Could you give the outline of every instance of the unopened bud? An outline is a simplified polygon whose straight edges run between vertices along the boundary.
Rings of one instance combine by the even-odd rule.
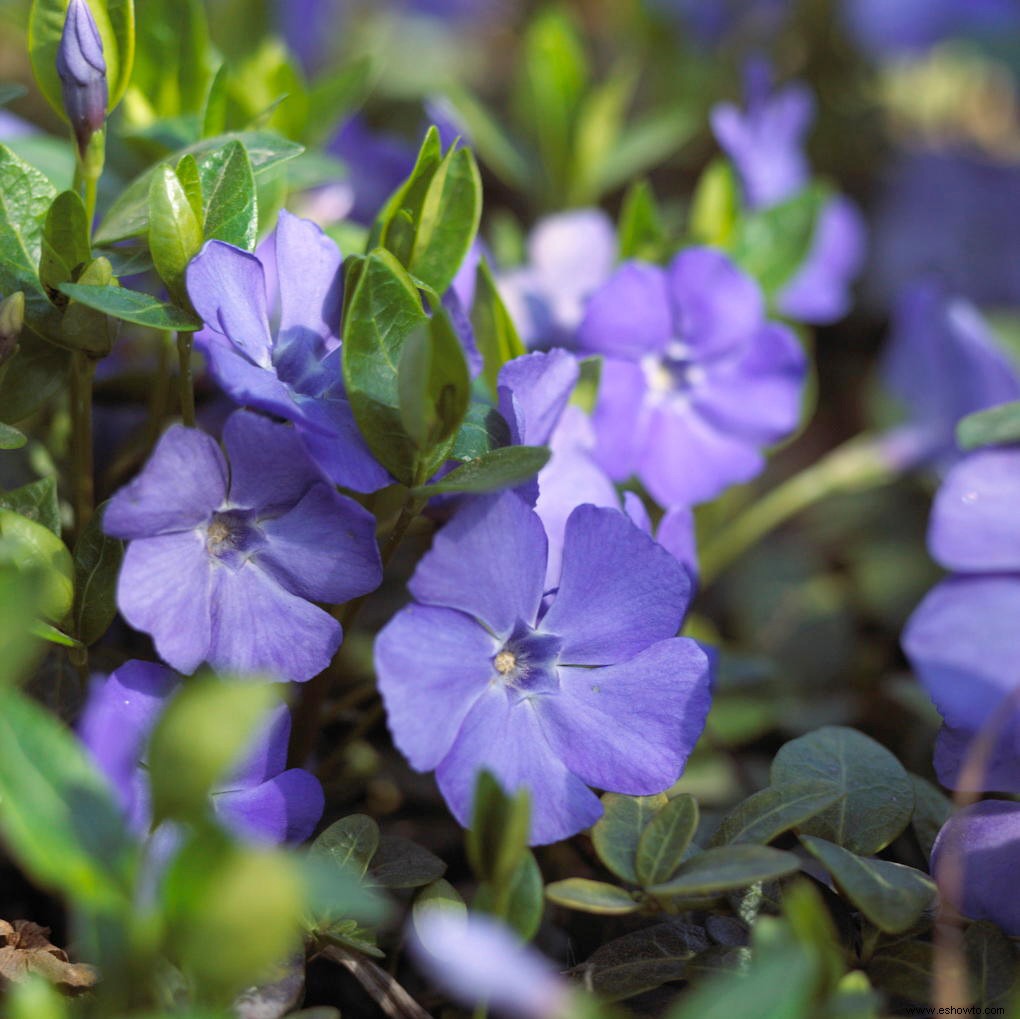
[[[64,106],[76,137],[80,153],[84,156],[92,135],[103,127],[106,118],[108,101],[107,71],[102,42],[96,23],[86,0],[70,0],[56,60],[57,71],[62,84]]]
[[[24,323],[25,301],[24,294],[19,291],[10,295],[0,303],[0,365],[6,363],[17,352],[17,341],[19,337]]]

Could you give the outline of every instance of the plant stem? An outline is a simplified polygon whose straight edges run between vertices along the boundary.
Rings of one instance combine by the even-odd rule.
[[[76,535],[80,536],[90,520],[94,505],[93,444],[92,433],[92,383],[94,364],[87,354],[77,351],[72,354],[71,385],[72,451],[75,528]]]
[[[191,368],[192,338],[191,333],[179,333],[176,338],[179,360],[179,374],[180,406],[183,423],[189,427],[195,427],[195,408],[192,369]]]
[[[892,481],[902,469],[887,452],[883,435],[862,434],[837,447],[820,460],[773,489],[706,543],[700,554],[700,576],[702,585],[707,586],[746,551],[780,525],[811,506],[835,494],[866,490]]]

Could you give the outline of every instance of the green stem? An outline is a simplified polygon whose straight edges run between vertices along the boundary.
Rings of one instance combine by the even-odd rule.
[[[820,460],[772,490],[706,543],[699,555],[701,584],[706,587],[745,552],[780,525],[822,500],[836,494],[864,490],[882,485],[894,479],[900,470],[886,454],[882,436],[862,434],[837,447]]]
[[[80,536],[90,520],[94,506],[93,444],[92,433],[92,384],[94,363],[87,354],[76,350],[72,356],[71,385],[72,448],[75,533]]]
[[[195,409],[193,379],[191,365],[192,343],[192,335],[188,333],[179,333],[176,339],[179,359],[180,406],[183,423],[189,427],[195,427]]]

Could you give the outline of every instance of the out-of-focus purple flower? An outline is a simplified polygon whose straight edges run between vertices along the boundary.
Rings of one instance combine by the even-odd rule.
[[[1020,9],[1014,0],[865,0],[843,0],[843,18],[851,35],[862,49],[877,57],[892,57],[904,54],[919,54],[949,37],[1015,30],[1020,27]]]
[[[532,804],[531,843],[551,843],[591,826],[601,814],[601,804],[588,786],[636,795],[665,790],[677,779],[702,729],[709,704],[708,660],[694,641],[676,637],[690,598],[690,579],[677,561],[618,510],[580,506],[566,523],[558,590],[546,593],[547,542],[540,518],[517,494],[510,492],[467,503],[437,535],[408,585],[415,602],[397,614],[379,635],[375,651],[377,673],[394,741],[417,771],[436,770],[439,788],[460,823],[469,822],[475,775],[487,767],[507,789],[529,788]]]
[[[129,624],[152,635],[160,656],[181,673],[192,673],[204,660],[217,669],[246,673],[266,673],[284,680],[306,681],[325,669],[343,638],[338,621],[311,602],[341,603],[375,589],[382,577],[372,515],[351,500],[338,494],[307,455],[295,429],[240,410],[227,421],[223,435],[230,466],[212,437],[177,424],[164,434],[141,474],[112,498],[102,519],[106,532],[129,541],[118,584],[118,606]]]
[[[940,832],[933,847],[931,866],[943,894],[958,900],[952,903],[965,915],[976,920],[989,920],[998,925],[1009,936],[1020,937],[1020,897],[1015,894],[1016,873],[1020,862],[1020,803],[988,800],[965,807],[949,820]]]
[[[128,661],[104,680],[95,680],[79,726],[81,738],[97,765],[109,781],[133,831],[144,837],[151,827],[151,798],[145,760],[149,738],[161,713],[180,686],[179,678],[163,666],[141,661]],[[225,827],[250,840],[271,843],[303,841],[311,835],[323,812],[324,798],[319,780],[303,769],[285,769],[291,722],[286,705],[275,708],[245,758],[211,793],[212,808]]]
[[[975,307],[966,301],[949,295],[942,286],[930,280],[918,282],[903,292],[895,310],[891,332],[882,367],[882,377],[890,392],[906,406],[909,422],[899,430],[911,435],[915,462],[929,461],[944,466],[956,458],[955,427],[965,415],[1002,403],[1020,398],[1020,371],[1007,357]]]
[[[676,18],[703,46],[716,46],[733,41],[739,37],[756,46],[766,44],[782,27],[790,14],[790,0],[648,0],[653,6]]]
[[[209,241],[187,268],[187,289],[195,309],[207,327],[195,336],[217,382],[237,404],[254,407],[291,421],[311,455],[334,482],[359,491],[372,491],[388,483],[389,476],[373,457],[360,434],[343,387],[340,363],[340,316],[342,301],[341,255],[335,244],[314,224],[281,211],[274,244],[276,272],[268,272],[259,257],[220,241]],[[270,326],[267,293],[267,276],[277,284],[280,304],[279,326],[275,334]]]
[[[720,252],[701,247],[682,251],[666,269],[633,261],[624,265],[591,298],[577,337],[580,350],[604,355],[599,395],[594,415],[599,463],[615,481],[637,475],[660,505],[688,506],[714,498],[728,485],[748,481],[764,468],[763,448],[787,436],[798,422],[806,362],[801,346],[789,329],[766,319],[762,294],[755,282]]]
[[[532,231],[528,241],[528,260],[524,266],[499,274],[498,282],[501,295],[524,343],[530,347],[573,346],[575,333],[583,318],[586,299],[610,276],[617,257],[617,243],[613,225],[606,213],[596,209],[583,209],[549,216],[539,222]]]
[[[410,949],[419,968],[462,1005],[469,1007],[483,1003],[498,1013],[525,1019],[556,1019],[569,1013],[573,993],[567,983],[541,954],[520,941],[508,928],[493,918],[480,914],[463,915],[437,908],[421,911],[408,931]]]
[[[102,41],[94,18],[86,0],[70,0],[56,57],[56,68],[61,82],[64,108],[76,137],[80,153],[84,154],[93,134],[103,128],[107,116],[108,94],[107,70]]]
[[[1020,203],[1015,199],[1020,190],[1020,167],[995,163],[972,153],[921,151],[904,154],[893,166],[875,214],[874,253],[870,263],[867,291],[873,303],[886,307],[905,286],[926,275],[938,276],[949,291],[985,307],[1020,306]]]
[[[935,767],[941,782],[948,786],[1020,793],[1020,596],[1020,446],[982,449],[967,456],[949,471],[933,505],[928,544],[934,558],[954,574],[934,588],[913,614],[903,634],[903,647],[918,677],[943,717],[945,727],[936,746]],[[980,736],[985,748],[976,747]]]
[[[794,197],[810,183],[810,168],[804,148],[805,137],[814,116],[814,100],[809,88],[797,81],[772,90],[770,66],[756,59],[747,63],[745,110],[726,102],[714,107],[711,117],[714,134],[737,171],[749,210],[767,209]],[[777,306],[787,317],[814,324],[827,324],[845,315],[850,303],[849,286],[863,265],[865,250],[865,229],[861,215],[850,199],[834,194],[821,209],[810,248],[803,263],[777,297]]]

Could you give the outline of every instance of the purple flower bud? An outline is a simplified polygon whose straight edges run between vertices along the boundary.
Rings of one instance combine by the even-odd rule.
[[[12,358],[17,351],[17,342],[23,326],[25,306],[24,294],[19,291],[10,295],[0,303],[0,367]]]
[[[56,61],[57,71],[62,83],[64,107],[75,133],[80,152],[84,154],[92,135],[103,127],[107,113],[108,96],[107,71],[101,38],[93,16],[86,0],[70,0]]]

